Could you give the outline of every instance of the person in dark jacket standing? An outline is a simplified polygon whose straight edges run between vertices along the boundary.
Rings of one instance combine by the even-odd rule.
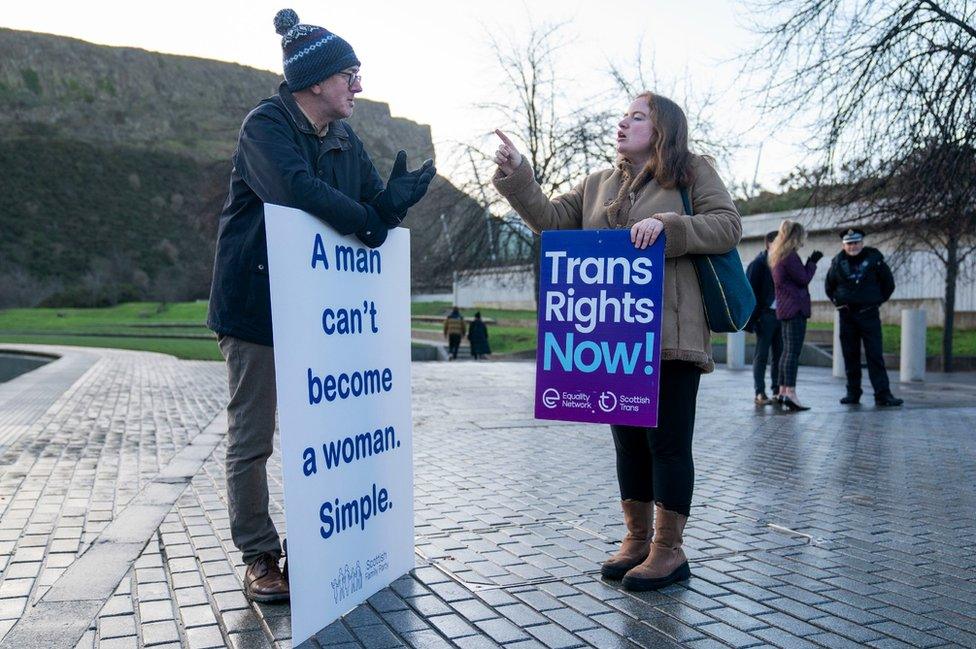
[[[780,403],[792,411],[810,410],[808,406],[801,405],[796,393],[796,379],[799,359],[805,336],[806,322],[811,315],[811,302],[808,286],[816,271],[817,262],[823,257],[822,252],[814,250],[805,263],[799,258],[798,249],[805,243],[806,233],[801,223],[784,219],[769,252],[769,260],[775,287],[776,314],[782,325],[783,349],[779,374],[780,382]]]
[[[768,252],[777,235],[777,231],[771,231],[765,235],[765,250],[759,253],[747,268],[747,276],[756,297],[756,307],[752,322],[752,328],[756,335],[756,345],[753,364],[755,403],[758,407],[774,403],[778,397],[779,385],[779,367],[782,350],[782,340],[780,323],[776,316],[775,288],[768,260]],[[770,366],[772,400],[765,394],[765,372],[771,349],[772,355]]]
[[[840,339],[847,377],[846,394],[841,400],[841,404],[858,404],[861,396],[861,346],[863,341],[870,379],[874,392],[876,405],[884,407],[900,406],[904,401],[892,395],[883,357],[882,332],[879,307],[890,298],[895,288],[894,278],[880,251],[864,245],[864,231],[856,228],[850,228],[841,233],[843,250],[834,257],[825,281],[826,295],[837,306],[840,316]]]
[[[220,216],[207,327],[215,332],[228,369],[229,389],[226,476],[231,537],[246,562],[245,595],[256,602],[280,601],[289,598],[288,582],[279,565],[283,547],[270,515],[266,464],[273,450],[276,395],[264,204],[272,203],[307,211],[343,235],[355,234],[366,246],[377,247],[385,241],[389,229],[399,225],[412,205],[422,198],[435,172],[431,160],[414,172],[406,172],[406,152],[400,151],[385,188],[359,138],[343,120],[353,114],[355,95],[362,91],[359,60],[348,42],[321,27],[300,23],[294,11],[285,8],[274,17],[275,30],[282,36],[284,79],[276,95],[260,102],[244,119],[233,161],[229,194]]]
[[[487,326],[482,319],[480,311],[477,311],[474,316],[474,320],[470,323],[468,334],[468,338],[470,346],[470,351],[475,360],[485,356],[491,354],[488,336]]]

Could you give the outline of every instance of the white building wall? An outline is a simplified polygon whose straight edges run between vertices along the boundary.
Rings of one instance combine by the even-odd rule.
[[[743,264],[747,265],[764,247],[764,234],[777,229],[784,218],[801,222],[808,231],[808,241],[799,253],[804,260],[816,248],[825,254],[810,285],[814,321],[833,322],[833,307],[825,296],[824,282],[831,258],[841,250],[838,225],[849,216],[842,210],[812,208],[744,217],[742,239],[738,247]],[[882,315],[886,323],[900,324],[900,309],[925,307],[929,326],[939,326],[943,323],[944,267],[931,253],[920,250],[893,267],[896,283],[896,289],[891,300],[883,309]],[[469,271],[459,276],[455,286],[458,306],[467,308],[480,307],[535,309],[534,290],[531,265]],[[958,281],[956,299],[956,326],[967,328],[976,327],[976,259],[972,259]],[[867,244],[878,248],[889,258],[893,246],[869,235]]]
[[[457,306],[465,308],[481,307],[519,309],[535,309],[534,283],[531,266],[527,265],[469,271],[459,274],[455,284],[455,293],[457,297]]]
[[[817,272],[809,287],[814,310],[813,319],[817,321],[832,321],[832,306],[826,298],[824,283],[831,258],[842,250],[838,233],[842,226],[836,224],[847,219],[847,213],[836,209],[810,209],[756,215],[744,217],[742,239],[738,248],[744,264],[747,265],[763,249],[765,232],[777,230],[784,217],[802,223],[808,232],[808,241],[799,253],[804,260],[815,249],[821,250],[825,256],[818,265]],[[890,324],[900,324],[900,309],[925,307],[929,326],[942,325],[945,272],[944,267],[930,251],[918,251],[892,265],[896,288],[891,300],[883,309],[883,320]],[[976,260],[969,260],[966,270],[957,281],[956,296],[956,324],[965,327],[976,327]],[[865,244],[878,248],[887,258],[892,256],[893,246],[879,237],[868,235]]]

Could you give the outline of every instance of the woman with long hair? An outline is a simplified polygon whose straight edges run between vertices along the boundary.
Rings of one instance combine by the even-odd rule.
[[[801,261],[798,252],[805,242],[806,232],[801,224],[787,219],[782,221],[777,235],[770,248],[768,258],[774,282],[776,309],[776,315],[782,324],[783,349],[780,360],[779,379],[780,383],[779,402],[792,411],[810,410],[808,406],[801,405],[796,393],[796,380],[799,358],[805,337],[806,323],[811,314],[811,302],[808,286],[816,271],[817,263],[824,255],[817,249],[810,255],[805,264]]]
[[[689,151],[687,121],[681,108],[671,100],[646,91],[635,98],[618,124],[615,166],[582,178],[568,193],[549,199],[536,181],[531,167],[504,132],[496,131],[502,142],[494,156],[498,167],[492,183],[534,232],[555,229],[591,229],[628,228],[635,247],[646,248],[663,232],[666,237],[658,427],[612,426],[622,510],[628,532],[619,550],[602,565],[602,574],[609,579],[623,579],[623,587],[632,590],[656,589],[689,577],[690,571],[682,547],[683,531],[690,512],[694,480],[692,447],[697,395],[701,374],[713,371],[709,332],[698,282],[690,254],[726,253],[738,243],[741,233],[740,217],[723,182],[708,160]],[[684,215],[680,190],[688,190],[694,214]]]

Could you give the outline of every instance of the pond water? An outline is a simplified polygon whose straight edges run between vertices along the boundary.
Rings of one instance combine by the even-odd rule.
[[[48,357],[0,351],[0,383],[7,381],[27,372],[31,371],[50,362],[55,359]]]

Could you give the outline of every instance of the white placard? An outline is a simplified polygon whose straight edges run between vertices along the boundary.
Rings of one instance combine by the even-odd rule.
[[[413,498],[410,357],[409,231],[394,229],[381,247],[372,251],[353,237],[343,237],[306,212],[268,204],[265,208],[287,532],[293,641],[296,646],[413,567]]]

